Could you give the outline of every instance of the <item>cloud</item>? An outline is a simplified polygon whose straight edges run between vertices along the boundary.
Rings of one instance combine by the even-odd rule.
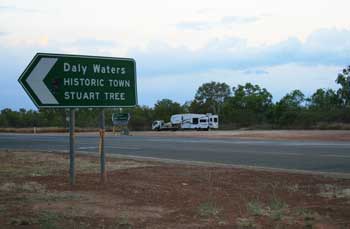
[[[277,101],[294,89],[300,89],[306,96],[310,96],[319,88],[328,88],[337,89],[338,85],[334,82],[339,70],[339,66],[306,66],[295,64],[288,64],[265,68],[266,74],[262,75],[254,74],[255,70],[251,70],[252,74],[247,74],[243,71],[237,70],[212,70],[200,73],[193,73],[173,74],[166,77],[161,75],[148,78],[140,75],[138,79],[138,91],[140,104],[153,106],[156,101],[166,97],[182,104],[187,101],[192,100],[198,87],[205,83],[212,81],[223,82],[227,83],[231,87],[236,86],[239,84],[243,85],[249,82],[260,86],[267,89],[273,96],[273,100]]]
[[[33,56],[27,49],[22,47],[21,49],[15,50],[8,47],[2,46],[0,43],[0,70],[1,68],[0,81],[1,86],[0,95],[0,109],[7,108],[16,109],[24,107],[33,109],[35,107],[25,92],[21,87],[17,81],[17,80]]]
[[[249,16],[243,17],[245,16],[225,16],[218,20],[214,21],[199,21],[201,20],[195,21],[184,21],[177,24],[176,25],[177,28],[183,30],[207,30],[219,27],[224,27],[231,26],[235,24],[247,24],[256,22],[262,19],[259,17]]]
[[[211,28],[213,24],[209,22],[203,21],[191,21],[189,22],[183,22],[176,24],[176,26],[178,29],[189,30],[206,30]]]
[[[70,45],[74,46],[85,47],[90,47],[88,48],[95,47],[111,47],[116,45],[114,41],[110,40],[101,40],[93,38],[82,38],[84,39],[79,39],[71,43]]]
[[[0,30],[0,36],[5,36],[9,34],[5,32],[1,32]]]
[[[119,47],[117,43],[111,40],[106,40],[98,39],[90,37],[86,37],[70,42],[55,42],[57,43],[50,46],[59,47],[63,53],[69,53],[87,55],[108,56],[113,56],[113,54],[112,50],[113,50]]]
[[[11,5],[0,5],[0,11],[10,12],[13,11],[17,11],[25,13],[34,13],[41,12],[41,10],[28,8],[22,8]]]
[[[349,48],[350,47],[350,43],[349,36],[350,30],[342,29],[330,28],[332,29],[321,29],[312,33],[308,38],[306,42],[306,44],[310,50],[327,50],[330,46],[333,50],[337,51],[341,51],[345,47]]]
[[[243,71],[244,74],[249,75],[255,74],[256,75],[265,75],[269,73],[270,72],[268,72],[264,70],[256,69],[258,70],[247,70]]]
[[[226,16],[222,18],[221,21],[224,24],[235,24],[233,23],[242,24],[253,23],[259,21],[261,18],[253,16],[254,17],[247,17],[231,16]]]
[[[161,75],[165,76],[170,74],[193,73],[205,72],[217,69],[240,70],[259,69],[274,66],[289,64],[297,64],[311,66],[315,65],[334,66],[345,66],[349,64],[350,58],[350,30],[326,29],[313,32],[304,43],[298,39],[293,37],[275,44],[262,46],[252,47],[243,39],[238,38],[216,39],[208,43],[208,45],[198,50],[191,50],[185,47],[171,47],[164,44],[151,46],[144,50],[136,49],[130,50],[129,55],[136,59],[143,75],[148,76]]]
[[[8,6],[0,5],[0,11],[2,11],[13,10],[17,8],[13,6]]]

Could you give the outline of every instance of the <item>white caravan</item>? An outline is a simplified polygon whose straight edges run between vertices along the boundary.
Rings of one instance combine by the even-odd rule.
[[[171,116],[170,121],[170,122],[165,124],[163,120],[157,120],[152,123],[152,130],[176,130],[183,129],[202,130],[217,129],[218,127],[218,115],[213,115],[209,113],[207,114],[176,114]]]

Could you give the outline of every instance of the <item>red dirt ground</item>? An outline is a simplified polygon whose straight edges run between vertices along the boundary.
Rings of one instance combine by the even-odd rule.
[[[4,170],[0,170],[0,222],[1,228],[43,228],[49,224],[50,228],[234,228],[350,228],[350,180],[330,178],[313,175],[255,171],[245,169],[214,167],[190,166],[153,163],[148,166],[121,169],[108,172],[108,181],[104,184],[100,183],[98,174],[78,172],[76,185],[72,188],[68,183],[67,167],[57,171],[50,175],[36,176],[18,176],[12,175]],[[23,165],[37,167],[41,165],[33,161],[28,163],[13,156],[16,152],[11,152],[1,157],[0,168],[9,168]],[[19,188],[8,190],[4,189],[6,182],[13,182],[19,185],[30,184],[37,184],[35,190]],[[54,164],[57,160],[67,160],[67,156],[62,154],[53,154],[52,158],[46,155],[47,161]],[[80,159],[98,162],[96,157],[78,155]],[[42,211],[59,216],[59,221],[51,218],[47,215],[42,215]],[[69,198],[49,197],[50,193],[63,194]],[[109,163],[123,163],[123,159],[109,158]],[[80,198],[70,198],[77,194]],[[45,187],[44,191],[40,191],[40,187]]]

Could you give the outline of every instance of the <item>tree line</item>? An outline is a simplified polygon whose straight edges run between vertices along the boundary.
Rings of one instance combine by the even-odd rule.
[[[335,81],[339,86],[338,90],[319,88],[308,98],[298,89],[289,92],[278,101],[274,103],[270,92],[265,88],[249,83],[232,87],[224,83],[214,81],[205,83],[198,88],[192,101],[181,104],[169,99],[164,99],[157,101],[153,108],[146,106],[137,106],[133,108],[113,109],[105,109],[107,127],[112,127],[111,115],[116,112],[127,112],[131,114],[131,119],[128,127],[133,130],[149,130],[153,120],[169,120],[172,114],[181,113],[211,113],[219,115],[221,129],[252,128],[275,129],[344,128],[350,121],[350,66],[340,72]],[[10,109],[2,109],[0,115],[0,127],[68,127],[68,109],[49,109],[29,110],[21,109],[17,112]],[[93,128],[98,127],[98,120],[99,114],[98,109],[78,109],[76,113],[76,126]]]

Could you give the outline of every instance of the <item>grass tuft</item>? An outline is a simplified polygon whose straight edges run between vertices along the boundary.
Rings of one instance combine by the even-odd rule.
[[[281,220],[285,214],[286,213],[288,212],[288,205],[284,202],[281,201],[277,199],[273,199],[270,204],[269,206],[264,206],[264,204],[259,201],[255,200],[248,203],[247,205],[247,209],[248,213],[252,216],[266,216],[274,220]]]
[[[255,221],[253,219],[249,218],[243,218],[241,217],[236,219],[236,225],[238,228],[245,229],[253,229],[257,227]]]
[[[281,201],[277,199],[273,199],[271,203],[270,204],[269,209],[270,207],[270,212],[269,216],[274,220],[281,220],[285,214],[288,209],[288,205],[284,202]]]
[[[254,216],[260,216],[264,215],[265,212],[263,204],[259,201],[255,200],[250,202],[247,204],[247,209],[248,213]]]
[[[38,218],[38,222],[40,226],[41,229],[56,229],[60,228],[58,224],[62,217],[58,214],[53,212],[44,211],[46,212],[41,212],[41,213]]]
[[[34,219],[27,217],[12,217],[11,219],[10,217],[10,222],[8,222],[12,225],[18,226],[22,226],[31,225],[37,223]]]
[[[200,204],[198,208],[199,214],[202,217],[214,217],[218,216],[221,211],[221,209],[217,207],[217,206],[214,202],[210,201]]]
[[[119,229],[132,229],[133,227],[133,226],[129,221],[129,219],[127,215],[122,215],[122,216],[117,218],[115,223],[114,228]]]

